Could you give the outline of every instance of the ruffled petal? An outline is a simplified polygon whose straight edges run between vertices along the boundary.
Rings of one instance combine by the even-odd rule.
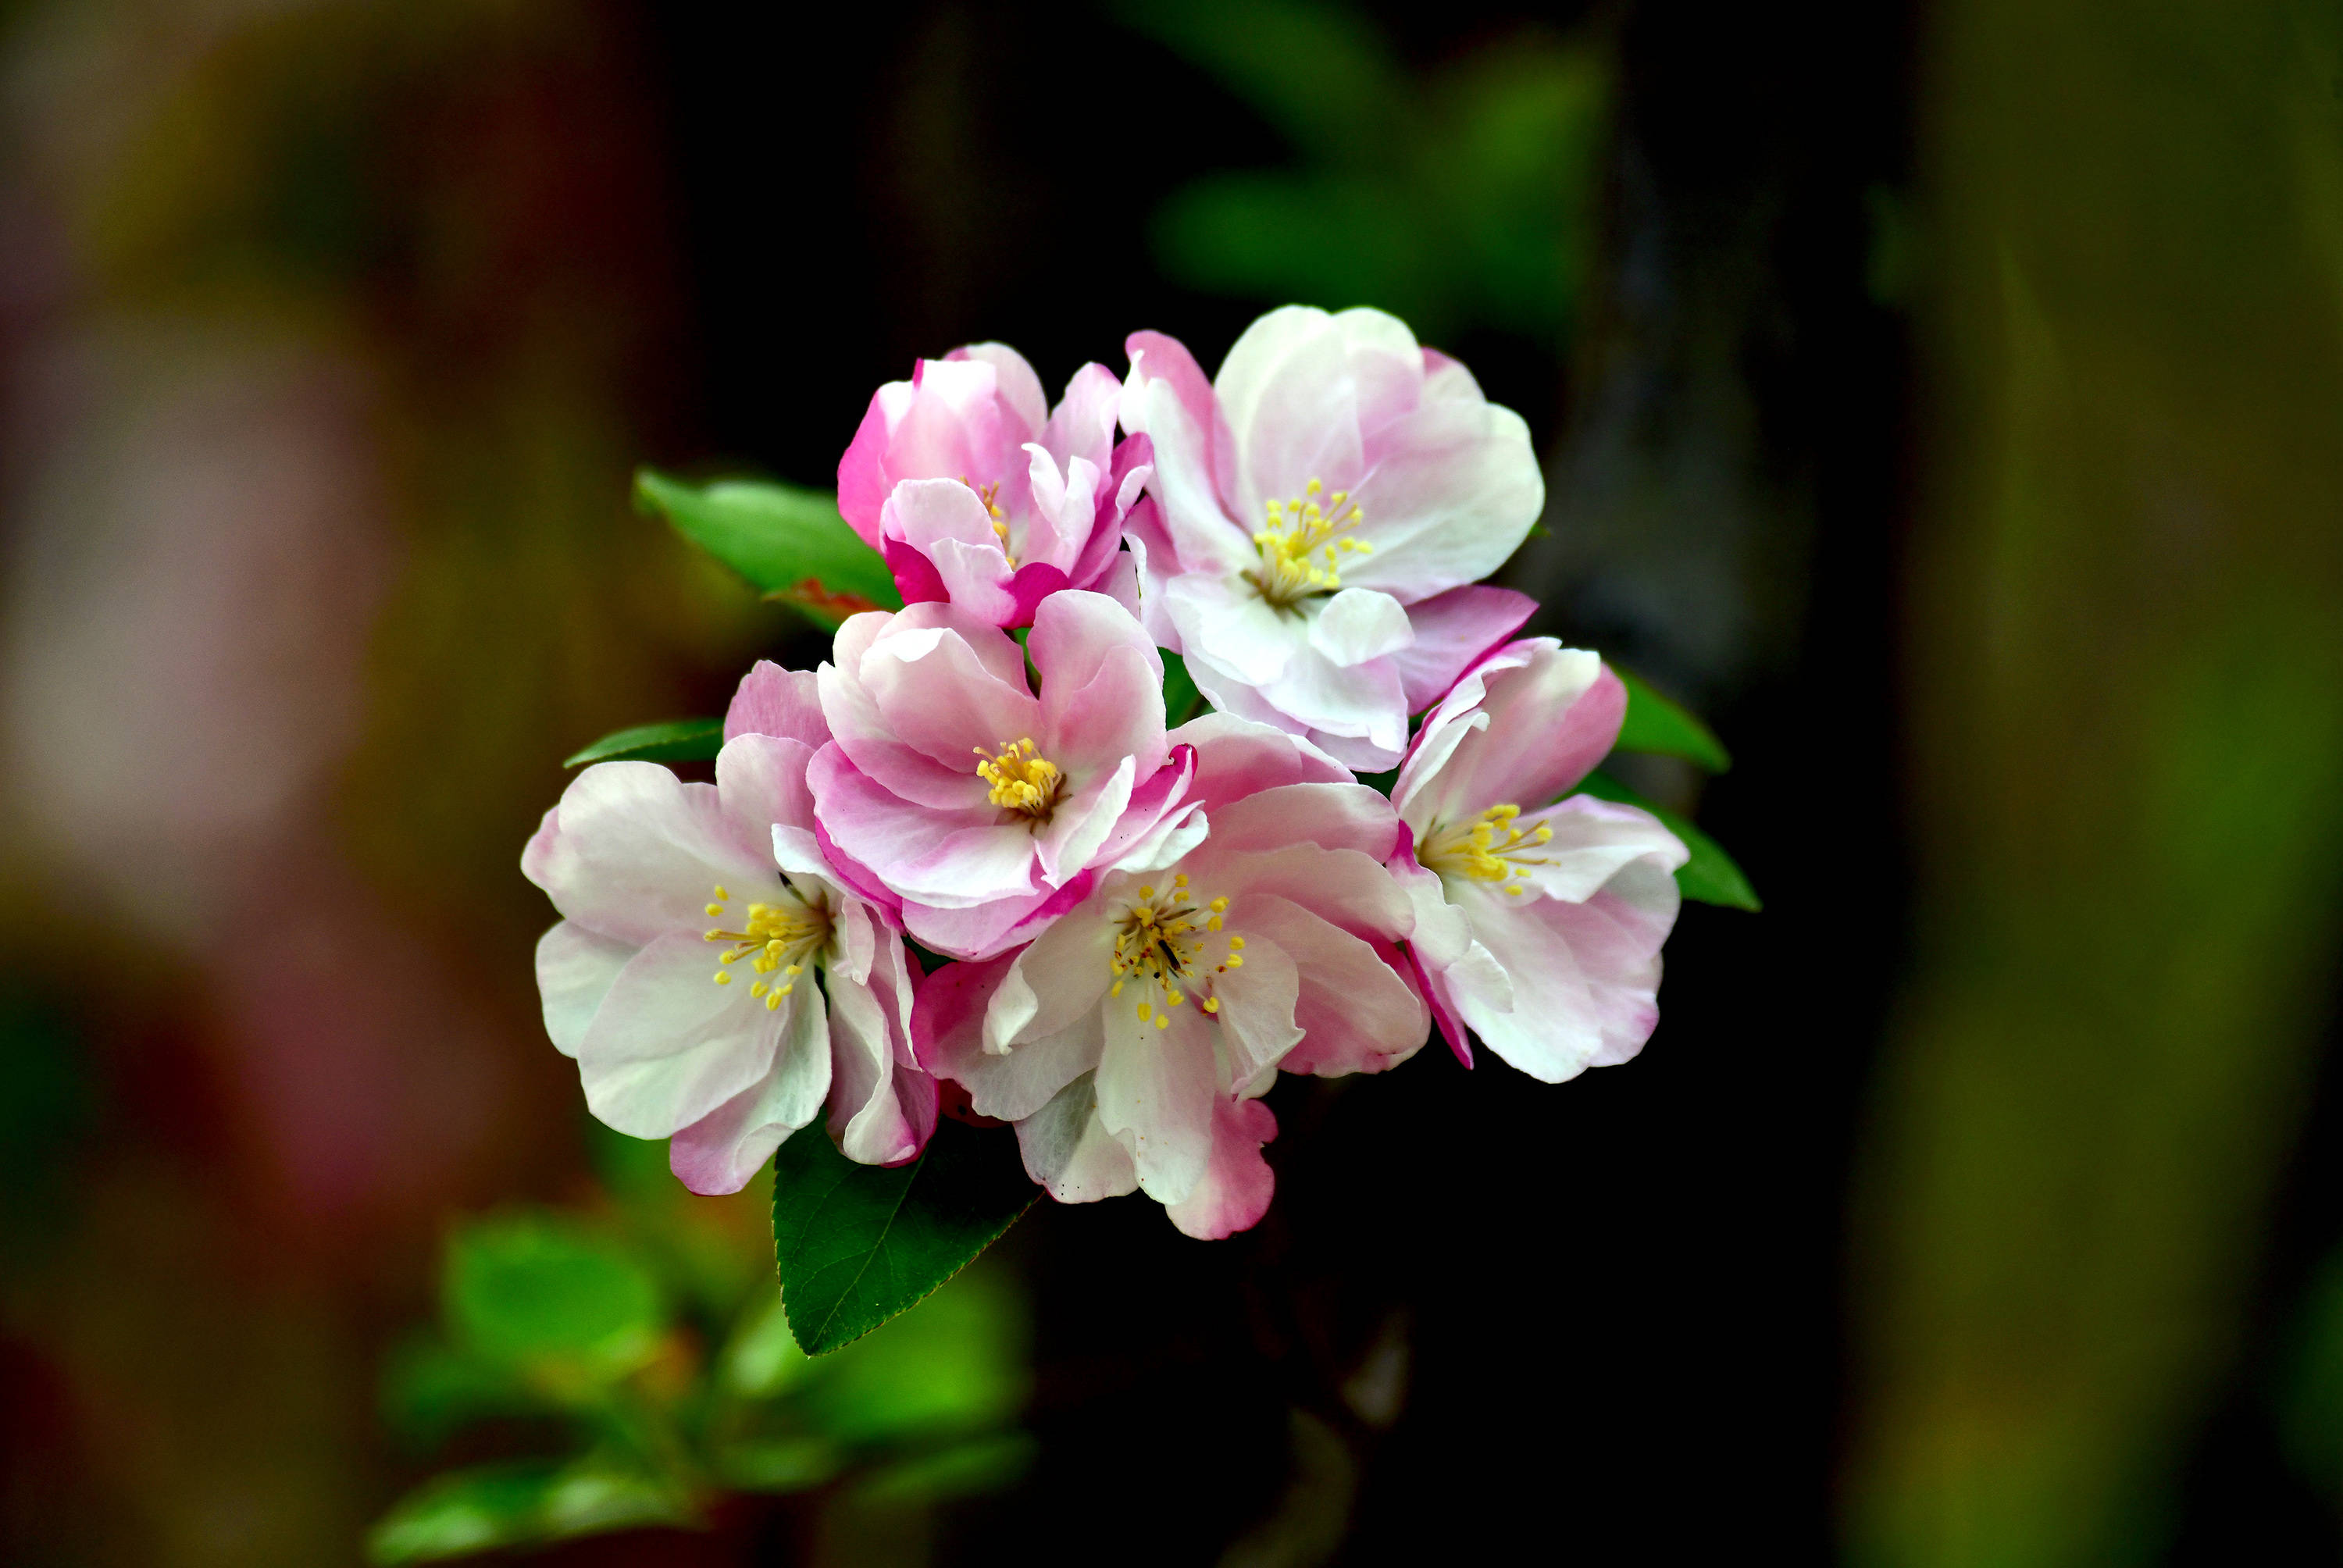
[[[1382,1070],[1403,1061],[1425,1042],[1430,1024],[1423,1001],[1396,970],[1397,950],[1379,948],[1283,898],[1255,893],[1232,903],[1228,929],[1254,933],[1288,953],[1301,981],[1292,1015],[1301,1037],[1281,1064],[1286,1070],[1328,1077]],[[1245,950],[1250,971],[1252,947]]]
[[[1128,1150],[1105,1129],[1097,1113],[1093,1075],[1086,1072],[1059,1091],[1041,1111],[1015,1124],[1021,1152],[1028,1174],[1059,1202],[1078,1203],[1126,1195],[1138,1188],[1137,1171]]]
[[[831,739],[820,709],[818,678],[814,671],[784,669],[769,660],[759,659],[742,679],[727,711],[723,731],[726,741],[745,734],[763,734],[798,740],[816,749]]]
[[[787,1033],[762,1079],[675,1134],[670,1144],[670,1170],[689,1190],[707,1196],[737,1192],[749,1182],[789,1136],[815,1121],[830,1082],[830,1054],[822,1000],[817,988],[807,987],[803,1005],[784,1008]]]
[[[596,1116],[618,1131],[646,1138],[670,1137],[762,1079],[771,1067],[779,1042],[817,986],[800,985],[779,1010],[769,1010],[743,980],[715,984],[716,950],[695,932],[669,934],[646,947],[622,970],[579,1042],[577,1056],[588,1105]],[[827,1089],[827,1052],[820,1073]]]
[[[1503,645],[1535,612],[1536,602],[1528,596],[1508,589],[1475,584],[1455,588],[1408,607],[1414,641],[1389,657],[1400,676],[1409,712],[1417,712],[1444,698],[1465,670]]]
[[[610,940],[640,947],[667,932],[704,925],[702,908],[719,883],[741,890],[779,890],[767,833],[747,838],[723,809],[715,787],[682,781],[659,764],[629,761],[594,764],[574,779],[523,853],[522,869],[566,918]]]
[[[1167,1205],[1167,1215],[1182,1233],[1200,1240],[1218,1240],[1251,1228],[1265,1212],[1273,1193],[1274,1175],[1261,1153],[1262,1147],[1275,1137],[1277,1129],[1274,1114],[1258,1101],[1222,1098],[1214,1105],[1211,1155],[1205,1171],[1184,1200]]]
[[[1211,1154],[1212,1102],[1218,1098],[1212,1024],[1193,1006],[1169,1010],[1167,1024],[1140,1020],[1126,998],[1103,1007],[1104,1045],[1095,1081],[1101,1122],[1130,1151],[1141,1187],[1160,1202],[1172,1203],[1187,1197],[1202,1175]]]
[[[636,949],[597,935],[568,920],[552,926],[540,940],[536,951],[536,968],[546,1029],[553,1043],[564,1055],[574,1057],[592,1019]]]

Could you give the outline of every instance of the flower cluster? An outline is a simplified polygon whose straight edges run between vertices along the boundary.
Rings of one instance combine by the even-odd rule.
[[[646,761],[598,763],[578,778],[529,844],[522,866],[564,917],[540,942],[537,964],[549,1035],[578,1064],[592,1111],[622,1132],[672,1139],[672,1168],[696,1191],[730,1191],[817,1115],[849,1159],[882,1166],[918,1156],[943,1104],[1013,1126],[1027,1171],[1061,1202],[1145,1191],[1191,1236],[1221,1237],[1253,1225],[1269,1204],[1274,1116],[1261,1100],[1281,1072],[1336,1076],[1397,1067],[1439,1030],[1469,1067],[1472,1039],[1548,1082],[1631,1057],[1649,1035],[1685,848],[1647,812],[1570,791],[1613,746],[1627,694],[1596,655],[1516,634],[1534,604],[1481,582],[1523,540],[1544,496],[1524,425],[1388,315],[1292,307],[1256,321],[1211,380],[1179,342],[1151,332],[1130,338],[1126,376],[1086,365],[1053,409],[1024,359],[998,344],[962,348],[879,389],[839,468],[840,512],[887,564],[906,608],[850,617],[817,672],[757,666],[732,701],[711,785]],[[1165,652],[1177,655],[1210,711],[1167,716]]]

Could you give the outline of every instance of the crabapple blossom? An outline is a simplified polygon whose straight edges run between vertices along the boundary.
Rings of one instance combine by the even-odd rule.
[[[593,765],[573,781],[525,849],[521,869],[564,916],[538,942],[537,966],[547,1029],[557,1047],[577,1060],[589,1109],[612,1128],[642,1138],[670,1138],[670,1167],[693,1191],[737,1191],[783,1141],[830,1106],[829,1131],[848,1157],[868,1164],[895,1164],[916,1157],[935,1123],[935,1084],[910,1060],[908,1032],[912,978],[893,918],[835,873],[819,845],[807,766],[829,738],[810,674],[759,663],[744,680],[729,716],[713,785],[683,781],[664,766],[628,760]]]
[[[1048,409],[1041,384],[1025,359],[1003,345],[986,342],[920,362],[911,379],[884,384],[874,397],[838,471],[840,512],[864,540],[883,554],[907,603],[949,601],[977,618],[1005,628],[1030,625],[1039,600],[1056,590],[1101,588],[1116,561],[1122,521],[1147,478],[1149,444],[1141,438],[1113,440],[1121,386],[1111,372],[1094,362],[1076,372],[1055,410]]]
[[[1127,522],[1145,623],[1161,645],[1183,654],[1197,685],[1217,708],[1302,734],[1344,763],[1365,772],[1394,766],[1407,743],[1407,717],[1433,702],[1471,662],[1517,631],[1534,606],[1523,595],[1474,584],[1513,553],[1542,508],[1544,489],[1525,425],[1513,412],[1488,402],[1462,364],[1419,346],[1403,323],[1374,309],[1324,312],[1293,306],[1260,317],[1240,338],[1210,384],[1182,345],[1157,332],[1133,334],[1121,419],[1152,442],[1150,499]]]
[[[1473,668],[1423,722],[1399,772],[1392,799],[1410,832],[1391,864],[1415,904],[1410,950],[1443,1032],[1461,1060],[1472,1062],[1465,1028],[1518,1069],[1551,1083],[1634,1057],[1656,1025],[1662,950],[1680,907],[1674,870],[1688,858],[1684,845],[1647,812],[1583,794],[1557,800],[1612,749],[1626,706],[1624,688],[1594,654],[1534,638],[1511,643]]]
[[[1166,739],[1161,656],[1136,620],[1111,598],[1071,589],[1041,600],[1027,648],[955,603],[923,603],[847,619],[818,676],[820,700],[833,737],[809,770],[825,841],[869,896],[894,902],[912,937],[934,950],[965,959],[984,958],[1032,937],[1111,869],[1143,870],[1174,859],[1206,830],[1188,788],[1194,754]],[[1041,683],[1036,697],[1025,674],[1028,654]]]
[[[920,1061],[965,1085],[977,1113],[1015,1122],[1027,1171],[1061,1201],[1083,1201],[1144,1189],[1190,1236],[1218,1238],[1254,1224],[1269,1202],[1273,1178],[1260,1151],[1277,1126],[1260,1099],[1281,1070],[1330,1076],[1386,1069],[1413,1054],[1429,1032],[1424,1003],[1399,970],[1410,902],[1383,865],[1402,836],[1390,803],[1305,740],[1230,715],[1208,715],[1173,732],[1196,756],[1193,792],[1212,818],[1210,836],[1160,870],[1111,872],[1027,948],[984,963],[950,965],[925,978],[913,1020]]]

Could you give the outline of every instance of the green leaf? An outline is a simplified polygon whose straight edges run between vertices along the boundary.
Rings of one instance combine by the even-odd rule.
[[[386,1366],[380,1397],[386,1424],[418,1449],[435,1447],[461,1426],[484,1418],[534,1414],[547,1410],[546,1402],[511,1365],[456,1349],[435,1339],[411,1341],[394,1351]]]
[[[775,1493],[800,1492],[824,1484],[844,1469],[848,1457],[828,1438],[786,1437],[781,1438],[749,1438],[719,1446],[710,1456],[714,1471],[725,1485],[735,1490]]]
[[[1611,667],[1627,689],[1628,704],[1614,750],[1667,755],[1688,760],[1711,772],[1723,773],[1730,769],[1730,757],[1719,740],[1701,720],[1638,678],[1614,666]]]
[[[1691,859],[1674,873],[1682,894],[1686,899],[1755,912],[1763,906],[1744,872],[1717,842],[1685,818],[1647,799],[1604,773],[1598,771],[1589,774],[1576,788],[1599,799],[1638,807],[1650,812],[1686,845]]]
[[[469,1225],[451,1239],[443,1287],[446,1317],[459,1343],[484,1358],[525,1366],[548,1392],[577,1394],[634,1372],[654,1357],[664,1322],[656,1282],[631,1255],[604,1238],[548,1215],[518,1214]]]
[[[776,1257],[789,1326],[798,1343],[812,1356],[836,1350],[910,1308],[951,1277],[1010,1227],[1039,1193],[1024,1173],[1014,1140],[997,1130],[981,1131],[949,1119],[941,1121],[920,1159],[890,1170],[846,1160],[817,1125],[785,1141],[776,1155],[773,1214]]]
[[[1186,667],[1182,657],[1167,649],[1160,651],[1165,672],[1164,695],[1167,726],[1175,728],[1202,709],[1203,702],[1201,692]]]
[[[505,1545],[649,1525],[689,1523],[695,1518],[689,1499],[656,1477],[591,1456],[567,1462],[531,1461],[478,1467],[437,1477],[399,1501],[368,1534],[367,1555],[377,1564],[398,1564],[461,1556]]]
[[[637,471],[634,492],[639,508],[663,517],[677,529],[770,597],[790,603],[819,623],[833,628],[859,609],[899,609],[903,603],[882,557],[861,540],[840,515],[832,494],[772,483],[729,480],[700,487],[690,485],[645,467]]]
[[[613,732],[566,759],[563,767],[572,768],[593,762],[618,759],[655,761],[706,760],[715,759],[723,742],[723,719],[700,719],[666,721],[638,726]]]

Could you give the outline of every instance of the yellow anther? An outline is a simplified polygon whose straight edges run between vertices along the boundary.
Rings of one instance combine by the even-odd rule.
[[[1541,823],[1534,831],[1525,832],[1514,824],[1521,812],[1519,805],[1505,803],[1488,808],[1468,825],[1433,831],[1419,844],[1419,862],[1440,874],[1508,885],[1514,879],[1530,877],[1530,867],[1550,863],[1529,851],[1552,840],[1552,826]],[[1510,884],[1504,889],[1509,895],[1520,896],[1521,887]]]
[[[1183,889],[1188,885],[1189,878],[1183,873],[1175,873],[1173,879],[1173,888],[1178,889]]]
[[[713,890],[714,898],[720,902],[729,902],[731,896],[726,889],[720,885],[716,885]]]
[[[780,970],[797,976],[830,939],[830,913],[819,902],[810,904],[788,889],[780,903],[754,902],[749,906],[743,930],[715,929],[703,932],[703,940],[730,944],[719,957],[719,967],[711,979],[719,986],[731,982],[730,964],[748,958],[752,970],[762,975]],[[769,989],[768,981],[757,980],[749,987],[751,996],[765,997]],[[768,1007],[778,1007],[778,998],[790,994],[791,987],[782,986],[768,1002]],[[718,896],[729,899],[723,889],[718,888]]]
[[[1369,542],[1350,537],[1363,520],[1363,511],[1346,491],[1335,490],[1322,508],[1317,498],[1324,487],[1314,477],[1304,485],[1304,497],[1265,502],[1265,528],[1252,535],[1262,564],[1249,575],[1263,600],[1282,610],[1312,595],[1335,592],[1341,586],[1338,565],[1342,555],[1372,553]]]
[[[1151,1018],[1152,1010],[1150,1002],[1142,1001],[1137,1004],[1136,1016],[1142,1022],[1146,1021]]]
[[[784,990],[776,991],[766,998],[765,1006],[769,1011],[778,1010],[788,992]]]
[[[725,905],[718,902],[712,902],[706,906],[703,912],[711,917],[719,917],[724,913]]]
[[[1025,737],[1015,742],[1003,742],[997,754],[987,754],[982,748],[972,749],[980,759],[976,770],[990,786],[989,796],[991,803],[1035,819],[1046,819],[1062,789],[1062,774],[1055,765],[1036,752],[1032,739]]]
[[[1229,901],[1225,895],[1212,899],[1207,907],[1214,913],[1222,913],[1226,910]]]
[[[1219,1010],[1220,1004],[1218,999],[1213,997],[1206,997],[1202,1000],[1200,1005],[1206,1013],[1216,1014]]]
[[[1229,945],[1232,951],[1242,951],[1246,945],[1244,938],[1241,936],[1232,936],[1229,941]]]

